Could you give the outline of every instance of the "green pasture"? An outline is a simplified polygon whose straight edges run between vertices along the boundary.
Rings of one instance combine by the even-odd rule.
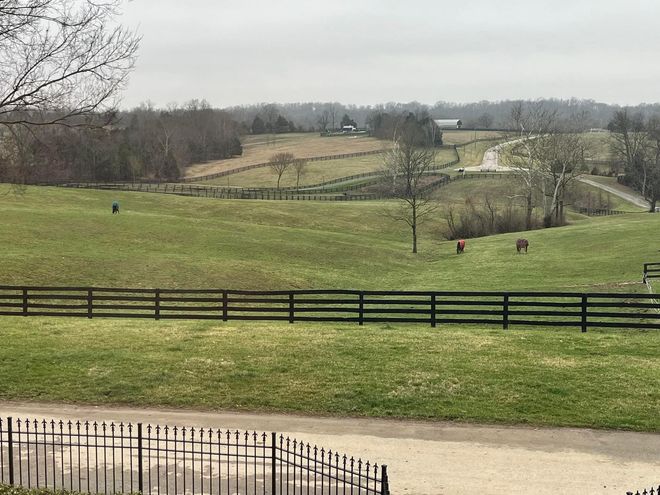
[[[658,260],[657,245],[660,240],[660,215],[640,213],[606,218],[582,218],[567,227],[526,232],[531,247],[528,256],[517,255],[514,246],[517,233],[468,240],[465,255],[456,256],[453,242],[441,239],[446,223],[442,195],[449,194],[454,184],[441,189],[439,207],[420,229],[420,254],[411,254],[409,228],[386,215],[395,204],[380,201],[360,202],[267,201],[221,200],[154,194],[29,187],[23,196],[0,195],[3,262],[0,266],[0,284],[125,286],[130,287],[218,287],[244,289],[333,288],[358,289],[575,290],[605,290],[641,280],[642,263]],[[112,216],[110,203],[117,198],[121,205],[121,214]],[[478,180],[456,182],[462,187],[475,187]]]
[[[588,158],[595,160],[612,160],[612,155],[611,148],[612,138],[610,133],[590,133],[588,132],[583,134],[584,139],[588,150]]]
[[[459,130],[452,130],[442,129],[443,137],[443,144],[462,144],[476,139],[497,138],[502,138],[502,133],[498,131],[487,131]]]
[[[2,317],[3,344],[0,348],[0,400],[134,405],[426,419],[659,430],[660,333],[656,331],[590,331],[583,335],[577,328],[500,329],[470,325],[429,327],[425,325],[259,323]],[[28,187],[24,195],[0,195],[3,261],[0,268],[1,285],[74,285],[182,288],[286,289],[296,288],[487,290],[646,291],[641,279],[642,263],[658,260],[660,215],[642,213],[603,218],[580,217],[566,227],[527,232],[531,251],[526,255],[515,254],[516,233],[468,240],[465,254],[456,256],[453,242],[441,241],[439,232],[444,222],[443,204],[420,232],[420,255],[411,254],[408,230],[383,212],[392,205],[382,202],[226,201],[155,194]],[[459,195],[454,186],[487,191],[486,181],[463,181],[444,188],[444,193]],[[491,180],[491,190],[503,193],[506,184]],[[121,214],[111,215],[112,200],[121,202]]]
[[[433,329],[424,325],[384,325],[239,323],[25,318],[5,318],[0,356],[0,400],[6,400],[241,410],[347,416],[365,416],[612,428],[660,431],[660,387],[660,332],[593,331],[583,334],[577,329],[500,330],[466,326],[446,326]]]

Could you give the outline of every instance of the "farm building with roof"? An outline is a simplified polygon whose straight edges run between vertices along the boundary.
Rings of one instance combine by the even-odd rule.
[[[439,129],[460,129],[463,125],[461,119],[434,119],[433,121]]]

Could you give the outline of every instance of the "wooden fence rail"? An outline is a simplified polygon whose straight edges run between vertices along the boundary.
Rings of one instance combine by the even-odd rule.
[[[645,284],[647,280],[651,278],[660,278],[660,263],[656,262],[651,263],[644,263],[643,281]]]
[[[0,286],[0,316],[36,316],[174,319],[255,320],[297,322],[351,322],[361,324],[374,322],[419,323],[434,326],[445,324],[475,324],[498,325],[505,329],[512,326],[579,327],[584,333],[589,328],[629,328],[660,329],[660,304],[649,294],[536,292],[416,291],[303,290],[257,291],[219,289],[153,289],[131,288],[7,286]]]

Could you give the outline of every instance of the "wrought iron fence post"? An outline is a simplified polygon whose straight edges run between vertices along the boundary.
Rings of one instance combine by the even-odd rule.
[[[276,495],[276,433],[272,431],[271,436],[271,460],[272,464],[271,475],[271,495]]]
[[[143,494],[143,458],[142,445],[143,441],[142,428],[142,423],[137,423],[137,431],[138,439],[137,437],[138,444],[137,448],[138,452],[138,492]]]
[[[7,420],[8,445],[8,457],[9,479],[9,484],[14,486],[14,474],[13,441],[12,426],[13,422],[12,417],[8,417]]]
[[[509,324],[509,296],[508,292],[505,292],[503,296],[503,329],[507,331]]]
[[[581,329],[582,333],[587,332],[587,295],[582,295],[581,302]]]
[[[387,471],[387,465],[382,465],[381,468],[381,494],[379,495],[390,495],[389,486],[388,476]]]

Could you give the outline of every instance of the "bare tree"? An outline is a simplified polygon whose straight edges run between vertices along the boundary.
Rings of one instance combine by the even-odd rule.
[[[510,199],[521,195],[526,201],[526,213],[525,222],[527,230],[531,229],[533,224],[533,210],[536,205],[535,199],[535,191],[539,183],[538,158],[538,137],[549,132],[555,119],[555,113],[546,109],[540,104],[525,105],[521,102],[517,102],[511,110],[510,127],[515,130],[505,136],[509,141],[509,145],[500,148],[500,158],[503,164],[511,169],[519,185],[520,194],[512,195]]]
[[[293,167],[296,175],[296,190],[300,189],[299,188],[299,184],[301,177],[305,175],[306,171],[307,161],[304,159],[296,159],[293,163]]]
[[[435,152],[430,148],[416,146],[419,141],[421,131],[419,127],[411,123],[402,126],[392,149],[385,154],[383,172],[385,187],[385,192],[388,196],[398,199],[398,205],[395,209],[387,210],[387,214],[395,220],[404,222],[411,228],[412,240],[412,252],[417,253],[418,228],[422,221],[438,206],[430,199],[430,192],[426,185],[428,174],[435,161]]]
[[[273,172],[277,175],[277,189],[280,189],[280,184],[281,178],[285,171],[295,162],[295,158],[293,154],[288,152],[280,152],[280,153],[273,154],[269,160],[269,166]]]
[[[135,33],[117,24],[121,0],[105,0],[101,2],[89,0],[0,0],[0,125],[88,125],[102,114],[111,115],[118,101],[118,95],[134,65],[140,38]]]
[[[521,195],[526,200],[526,228],[531,230],[533,209],[537,206],[536,193],[540,193],[543,210],[544,226],[548,227],[560,221],[563,217],[562,205],[567,186],[585,171],[585,157],[588,151],[577,116],[560,126],[556,112],[546,109],[541,102],[524,105],[520,102],[511,109],[511,125],[517,131],[509,135],[510,140],[507,146],[501,147],[501,156],[503,163],[511,169],[520,186]]]
[[[660,118],[652,117],[646,121],[640,114],[630,115],[626,108],[615,113],[609,127],[612,132],[612,150],[614,154],[625,166],[627,183],[639,191],[650,204],[650,211],[655,211],[655,206],[660,197]]]
[[[541,135],[537,140],[537,146],[539,185],[541,189],[543,200],[543,211],[544,227],[552,227],[554,215],[554,223],[559,224],[563,219],[563,199],[567,186],[586,171],[585,160],[587,149],[582,133],[576,131],[570,132],[565,131]]]
[[[326,109],[324,109],[319,117],[318,116],[317,122],[319,126],[321,132],[326,132],[330,119],[330,112]]]

